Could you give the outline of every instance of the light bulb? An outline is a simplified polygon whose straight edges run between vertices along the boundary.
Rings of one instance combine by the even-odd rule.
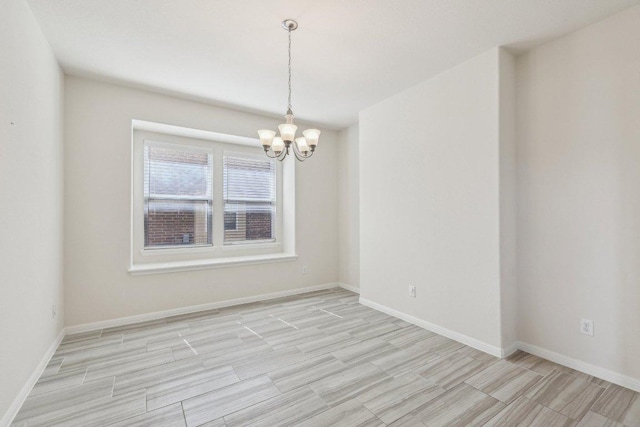
[[[297,126],[293,124],[285,123],[287,124],[282,124],[278,126],[282,140],[287,141],[294,141],[297,128]]]
[[[295,139],[295,143],[297,144],[298,150],[304,154],[305,154],[310,151],[309,147],[305,138],[306,137],[299,137]]]
[[[279,154],[283,151],[284,147],[284,143],[282,138],[278,137],[274,137],[276,138],[273,138],[273,142],[271,147],[273,151],[277,154]]]
[[[309,146],[314,147],[318,144],[319,136],[322,133],[317,129],[308,129],[302,132]]]
[[[258,130],[258,132],[261,144],[265,147],[270,147],[274,138],[276,134],[277,133],[271,130]]]

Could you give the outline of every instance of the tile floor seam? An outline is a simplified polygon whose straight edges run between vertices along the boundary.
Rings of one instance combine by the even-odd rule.
[[[388,424],[386,423],[374,413],[368,408],[363,404],[365,403],[360,402],[362,407],[372,415],[375,419],[379,420],[382,425],[384,426],[388,426]]]
[[[188,426],[186,418],[186,416],[184,408],[183,401],[180,401],[180,405],[184,421],[186,427],[187,426]]]
[[[529,385],[525,388],[521,390],[520,390],[519,394],[514,397],[507,403],[506,404],[507,406],[511,404],[516,401],[519,397],[523,396],[531,389],[539,383],[544,380],[544,376],[540,374],[533,371],[528,371],[538,376],[539,377],[536,382]],[[492,365],[499,362],[504,359],[499,359],[499,360],[493,363],[492,364]],[[520,367],[512,363],[507,361],[509,363],[519,368],[521,368]],[[465,382],[466,384],[466,379]],[[478,390],[481,391],[483,390]],[[553,411],[556,412],[558,411]]]
[[[88,372],[89,367],[87,366],[84,371],[83,379],[82,380],[81,384],[85,384],[86,377]],[[115,376],[114,379],[115,381]],[[115,382],[114,385],[115,387]]]
[[[183,403],[184,401],[200,397],[209,393],[220,390],[226,387],[240,383],[245,380],[241,380],[212,390],[205,391],[199,394],[194,395],[187,398],[179,401],[179,402]],[[170,402],[152,409],[155,410],[164,408],[178,402]],[[153,386],[161,386],[174,380],[168,380],[163,382],[154,384]],[[249,380],[255,378],[255,377],[247,379]],[[218,368],[213,368],[216,369]]]
[[[563,414],[560,412],[551,408],[548,406],[538,402],[532,399],[530,399],[539,405],[555,413],[565,417],[570,420],[575,422],[577,426],[580,422],[588,413],[593,405],[593,404],[589,407],[587,411],[584,412],[586,413],[579,418],[581,419],[573,419],[567,415]],[[563,408],[570,404],[572,402],[568,402]],[[606,416],[607,420],[609,420]]]

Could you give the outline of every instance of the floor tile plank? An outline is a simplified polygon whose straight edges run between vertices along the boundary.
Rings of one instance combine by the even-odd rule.
[[[70,386],[79,385],[83,383],[87,369],[88,368],[78,368],[80,369],[69,370],[58,374],[41,377],[36,383],[31,391],[30,396],[34,396],[62,389]]]
[[[182,401],[239,382],[239,379],[233,370],[230,366],[211,369],[179,377],[165,382],[147,387],[147,408],[151,410]]]
[[[116,376],[115,384],[113,394],[115,396],[139,389],[144,389],[189,375],[204,371],[205,369],[201,361],[197,359],[188,359],[147,367],[131,372]]]
[[[604,389],[584,379],[579,378],[566,373],[555,370],[527,391],[526,396],[534,401],[569,417],[575,420],[580,420],[589,410],[603,392]]]
[[[481,362],[477,360],[458,353],[453,353],[447,356],[439,358],[429,363],[422,368],[417,370],[417,373],[430,380],[447,390],[455,387],[467,379],[484,369],[485,365]]]
[[[373,388],[384,381],[392,378],[374,365],[367,363],[350,366],[346,369],[334,374],[328,376],[311,384],[310,387],[322,397],[329,406],[336,406],[361,394]]]
[[[86,402],[100,399],[111,396],[114,382],[114,378],[103,379],[46,393],[40,395],[28,396],[21,408],[14,421],[18,421],[32,419],[42,417],[46,418],[60,411],[64,412],[68,409]]]
[[[170,349],[157,350],[159,351],[141,353],[113,359],[105,362],[95,363],[90,365],[87,370],[85,381],[91,381],[102,378],[115,376],[137,371],[146,367],[155,366],[174,361],[173,355]]]
[[[342,332],[325,336],[314,341],[295,345],[297,348],[311,357],[333,352],[359,342],[359,340],[346,332]]]
[[[384,426],[384,423],[368,410],[357,400],[349,400],[345,402],[303,422],[297,425],[300,427],[375,427]]]
[[[466,380],[466,383],[483,392],[507,404],[514,400],[543,378],[542,376],[533,372],[517,366],[505,360],[501,360],[490,365],[472,377]]]
[[[399,377],[390,379],[381,383],[375,387],[357,396],[357,400],[363,403],[365,407],[369,410],[385,423],[389,424],[404,416],[427,403],[441,394],[445,392],[445,390],[414,373],[410,373]]]
[[[597,413],[590,411],[583,418],[577,425],[576,427],[626,427],[621,423],[611,420]]]
[[[109,396],[98,399],[87,400],[78,404],[70,405],[65,405],[65,407],[29,419],[26,424],[30,427],[70,426],[87,427],[100,427],[126,419],[141,414],[145,412],[145,390],[139,390],[134,392],[126,394],[113,398]]]
[[[612,384],[604,392],[592,407],[592,411],[604,416],[614,421],[620,422],[629,427],[640,427],[640,393]]]
[[[186,423],[182,409],[181,403],[177,403],[136,416],[109,425],[109,427],[186,427]]]
[[[543,426],[550,427],[571,427],[575,425],[575,421],[550,409],[538,404],[534,401],[522,396],[505,408],[497,415],[484,425],[487,427],[508,427],[512,426],[527,427]]]
[[[294,364],[269,373],[268,375],[281,392],[287,392],[302,386],[307,385],[340,371],[344,370],[348,367],[343,362],[330,355],[325,355],[312,358],[310,358]]]
[[[259,376],[224,387],[183,401],[183,407],[188,427],[197,426],[206,422],[212,421],[276,396],[280,394],[278,390],[267,376]]]
[[[466,384],[462,383],[452,389],[447,391],[406,416],[410,419],[416,419],[421,421],[426,425],[436,427],[453,425],[458,426],[482,425],[487,422],[506,406],[497,400],[477,390]],[[411,425],[401,419],[398,424]]]
[[[239,411],[233,413],[224,417],[224,420],[229,427],[258,425],[265,426],[297,426],[301,421],[314,416],[324,411],[328,408],[324,401],[308,387],[303,387],[261,402]]]

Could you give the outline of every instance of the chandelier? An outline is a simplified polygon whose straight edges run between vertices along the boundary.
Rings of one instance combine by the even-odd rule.
[[[277,126],[281,136],[276,136],[276,132],[269,130],[258,130],[260,141],[264,149],[266,155],[271,158],[275,158],[281,161],[292,152],[299,161],[303,161],[314,154],[319,138],[321,132],[317,129],[308,129],[303,131],[303,136],[297,138],[295,137],[297,126],[293,123],[294,115],[292,111],[291,94],[291,32],[297,29],[298,25],[296,21],[291,19],[287,19],[282,22],[282,26],[288,33],[288,108],[285,116],[286,122]]]

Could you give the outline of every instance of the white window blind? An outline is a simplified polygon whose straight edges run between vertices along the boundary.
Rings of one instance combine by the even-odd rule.
[[[212,244],[212,170],[213,156],[210,151],[193,147],[170,146],[145,142],[144,149],[144,245],[149,248],[169,246],[208,245]]]
[[[223,197],[225,217],[224,222],[224,243],[229,244],[276,240],[274,235],[276,211],[276,165],[274,160],[232,155],[224,155],[223,160]]]

